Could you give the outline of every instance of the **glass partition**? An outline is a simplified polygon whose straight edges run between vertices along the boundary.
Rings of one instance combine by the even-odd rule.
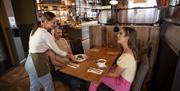
[[[146,24],[150,24],[155,23],[158,21],[159,17],[159,9],[155,8],[147,8],[143,9],[132,9],[124,10],[120,10],[117,15],[118,17],[117,16],[118,23],[139,23],[143,24],[142,23]]]
[[[157,8],[137,8],[139,9],[133,8],[135,9],[127,9],[111,10],[101,10],[98,16],[98,23],[103,24],[111,24],[116,23],[123,24],[121,23],[126,24],[152,24],[156,23],[159,19],[160,10]]]

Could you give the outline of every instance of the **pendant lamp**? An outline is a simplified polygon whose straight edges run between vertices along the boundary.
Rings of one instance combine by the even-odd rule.
[[[111,0],[110,3],[112,5],[117,5],[118,3],[118,1],[116,0]]]

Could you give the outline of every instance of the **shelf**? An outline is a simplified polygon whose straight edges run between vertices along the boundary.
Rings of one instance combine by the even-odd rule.
[[[36,4],[37,8],[37,17],[40,18],[42,14],[43,13],[47,11],[53,12],[58,18],[59,16],[59,20],[60,22],[64,22],[68,19],[69,13],[69,5],[55,4],[49,4],[45,3],[47,4],[42,3],[38,3]]]
[[[48,6],[53,6],[64,7],[68,7],[72,5],[68,5],[58,4],[47,4],[41,3],[37,3],[37,5]]]

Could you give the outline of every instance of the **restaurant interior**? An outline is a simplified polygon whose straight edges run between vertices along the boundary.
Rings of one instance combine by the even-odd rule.
[[[28,75],[24,68],[24,64],[28,55],[29,45],[29,36],[34,25],[41,20],[42,14],[47,11],[54,13],[57,17],[59,23],[63,29],[62,37],[66,39],[70,43],[73,54],[86,54],[88,59],[81,63],[79,68],[86,66],[81,66],[81,64],[89,64],[85,61],[94,60],[96,58],[100,58],[101,54],[106,53],[103,51],[108,51],[107,59],[115,61],[122,51],[121,47],[117,43],[117,34],[121,27],[131,27],[135,29],[137,33],[137,48],[139,51],[138,60],[143,60],[138,63],[137,71],[130,91],[180,91],[180,53],[180,0],[0,0],[0,91],[29,91],[30,84]],[[88,87],[89,81],[95,80],[99,80],[107,71],[97,76],[89,72],[88,75],[76,76],[79,78],[87,81],[79,91],[88,91]],[[69,86],[56,79],[53,79],[54,86],[56,91],[69,91]],[[67,74],[81,74],[70,68],[60,70]],[[113,90],[102,85],[103,89],[98,91],[113,91]],[[89,56],[94,55],[88,52],[91,51],[97,52],[97,56],[91,57]],[[112,63],[107,63],[108,67],[112,65]],[[99,52],[100,48],[102,48],[103,52]],[[44,91],[43,87],[40,91]],[[80,48],[80,51],[76,50]]]

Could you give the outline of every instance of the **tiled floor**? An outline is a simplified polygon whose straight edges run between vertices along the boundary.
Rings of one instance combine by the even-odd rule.
[[[29,91],[29,78],[26,72],[25,71],[24,67],[22,65],[20,66],[19,66],[13,69],[7,73],[0,77],[0,91]],[[68,87],[62,83],[58,81],[54,82],[55,84],[55,90],[58,91],[68,91]],[[44,91],[42,88],[41,91]]]

